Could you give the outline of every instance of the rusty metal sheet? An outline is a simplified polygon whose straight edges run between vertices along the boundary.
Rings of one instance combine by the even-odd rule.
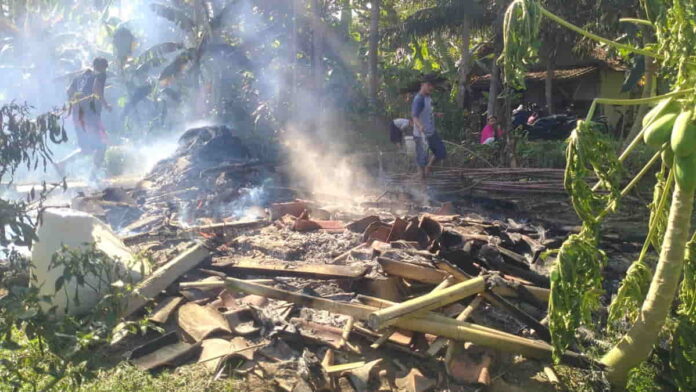
[[[395,380],[396,385],[401,392],[425,392],[433,389],[436,385],[435,381],[426,377],[416,368],[412,368],[406,376]]]
[[[427,232],[420,228],[419,221],[417,218],[412,218],[409,222],[405,230],[404,239],[407,241],[417,242],[421,248],[426,249],[430,244],[430,240]]]
[[[406,229],[408,225],[408,222],[404,220],[397,217],[393,223],[389,234],[386,242],[391,242],[401,240],[403,239]]]
[[[454,354],[449,359],[446,364],[448,373],[459,383],[476,384],[484,386],[488,386],[491,382],[490,373],[490,368],[492,365],[495,354],[494,350],[480,346],[469,344],[465,346],[460,343],[454,350]]]
[[[256,320],[253,308],[246,306],[226,312],[223,314],[227,320],[231,328],[235,334],[243,336],[253,334],[259,331],[261,329],[256,324]]]
[[[306,232],[315,231],[321,229],[321,226],[317,222],[307,219],[303,219],[299,218],[295,220],[295,221],[292,227],[292,230],[300,232]]]
[[[293,226],[293,230],[300,232],[305,232],[319,230],[323,230],[329,232],[343,232],[345,228],[342,222],[338,221],[324,220],[315,220],[298,218],[295,222]]]
[[[444,202],[439,209],[434,212],[433,211],[433,215],[446,216],[458,216],[458,215],[457,211],[452,202]]]
[[[265,346],[257,352],[272,361],[279,362],[289,361],[298,358],[298,353],[294,350],[286,343],[280,339],[274,339],[271,343]]]
[[[305,337],[305,338],[325,344],[335,349],[340,349],[342,345],[342,329],[327,325],[317,323],[298,318],[293,318],[289,321],[296,326],[301,336]]]
[[[216,333],[232,333],[227,321],[224,316],[215,309],[208,306],[203,306],[191,303],[187,303],[180,308],[178,312],[178,324],[180,328],[196,341],[198,342]]]
[[[260,348],[260,344],[254,344],[249,341],[243,337],[234,337],[230,342],[231,351],[230,355],[233,356],[242,358],[250,361],[254,359],[254,355],[256,351]]]
[[[377,366],[382,362],[382,359],[377,359],[370,362],[366,363],[360,367],[348,371],[349,377],[353,385],[357,391],[362,392],[366,392],[370,391],[369,387],[371,378],[375,375],[375,370]]]
[[[435,220],[428,216],[423,215],[420,219],[419,226],[420,229],[425,231],[428,236],[430,242],[436,241],[442,235],[443,229],[441,224]]]
[[[388,242],[389,235],[391,231],[391,225],[381,222],[374,222],[365,229],[363,236],[363,241],[368,242],[366,241],[374,240],[384,242]]]
[[[300,201],[294,201],[296,202],[278,203],[274,203],[270,205],[271,220],[276,220],[286,215],[290,215],[295,217],[299,217],[304,211],[310,209],[306,202]]]
[[[174,312],[184,299],[183,297],[175,297],[167,297],[160,301],[150,315],[148,319],[153,322],[162,324],[166,323],[172,313]]]
[[[346,225],[346,229],[347,229],[353,232],[359,233],[363,233],[371,224],[376,222],[380,222],[380,218],[377,216],[368,216],[352,222]]]
[[[201,343],[201,352],[197,363],[203,363],[206,369],[211,373],[216,373],[232,350],[231,344],[228,340],[219,338],[205,339]]]

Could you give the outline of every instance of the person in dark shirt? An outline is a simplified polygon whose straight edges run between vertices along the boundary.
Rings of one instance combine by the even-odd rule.
[[[420,89],[418,93],[414,98],[412,105],[412,118],[414,126],[414,130],[413,134],[416,145],[416,159],[420,174],[424,178],[429,175],[433,164],[446,158],[446,148],[441,138],[436,130],[434,116],[442,114],[433,112],[432,100],[431,95],[434,89],[434,78],[430,76],[426,76],[421,83]],[[428,148],[432,151],[433,155],[428,159]]]

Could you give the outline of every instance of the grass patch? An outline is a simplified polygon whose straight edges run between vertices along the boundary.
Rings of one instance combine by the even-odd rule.
[[[125,362],[111,369],[98,371],[94,379],[84,384],[78,391],[83,392],[100,392],[104,391],[117,392],[158,392],[162,391],[173,392],[198,392],[202,391],[211,392],[236,391],[247,390],[240,385],[240,381],[235,379],[229,379],[213,381],[211,376],[202,365],[193,364],[179,367],[173,370],[166,370],[155,375],[139,370]]]

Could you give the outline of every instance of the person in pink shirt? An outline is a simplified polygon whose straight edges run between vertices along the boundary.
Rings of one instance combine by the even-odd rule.
[[[503,135],[503,131],[501,127],[497,124],[497,120],[496,116],[492,115],[487,118],[487,125],[481,130],[480,144],[490,144],[494,142],[497,138],[501,138]]]

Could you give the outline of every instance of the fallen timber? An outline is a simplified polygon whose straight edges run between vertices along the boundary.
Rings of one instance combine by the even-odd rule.
[[[398,319],[394,326],[416,332],[428,333],[458,341],[467,341],[503,351],[521,354],[531,358],[548,361],[552,360],[552,347],[547,343],[528,339],[490,328],[452,319],[433,313],[429,313],[422,316]],[[222,283],[207,283],[202,286],[197,283],[181,283],[182,288],[210,287],[214,284],[219,287],[224,286],[230,289],[256,295],[294,303],[294,304],[346,315],[362,321],[367,321],[376,308],[367,305],[349,304],[306,295],[293,293],[285,290],[248,282],[240,279],[228,278]],[[575,366],[586,367],[599,365],[579,354],[568,351],[561,356],[564,362]]]
[[[372,329],[379,330],[385,327],[396,323],[405,316],[424,311],[436,309],[470,296],[484,291],[486,287],[486,277],[480,275],[479,277],[464,281],[452,286],[435,291],[423,296],[412,299],[405,302],[382,309],[381,309],[369,315],[368,324]]]

